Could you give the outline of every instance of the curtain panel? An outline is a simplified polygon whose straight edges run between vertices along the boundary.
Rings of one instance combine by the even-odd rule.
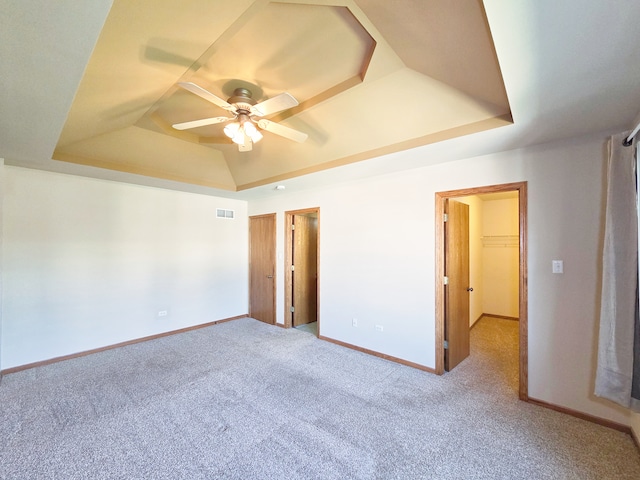
[[[635,145],[627,147],[622,145],[629,132],[611,136],[609,143],[605,229],[603,256],[602,287],[597,369],[596,373],[595,394],[631,409],[640,412],[640,352],[638,309],[638,222]]]

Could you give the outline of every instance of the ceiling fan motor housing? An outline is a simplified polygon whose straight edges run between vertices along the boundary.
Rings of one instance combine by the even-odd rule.
[[[228,103],[235,106],[241,110],[245,110],[249,111],[253,105],[257,105],[257,101],[253,99],[251,91],[245,88],[236,88],[233,93],[233,96],[228,99]]]
[[[252,144],[263,138],[257,127],[261,129],[300,143],[304,142],[308,138],[307,134],[260,117],[268,116],[299,105],[298,101],[289,93],[284,92],[261,102],[257,102],[252,96],[252,92],[246,88],[240,87],[235,89],[232,96],[226,101],[196,84],[189,82],[179,82],[178,86],[231,113],[233,117],[220,116],[180,123],[172,125],[176,130],[183,130],[233,121],[225,126],[224,133],[236,143],[238,143],[240,151],[250,151]]]

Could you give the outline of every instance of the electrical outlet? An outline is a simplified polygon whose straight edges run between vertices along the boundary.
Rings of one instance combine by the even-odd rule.
[[[163,317],[167,316],[168,312],[165,310],[163,310],[158,312],[158,317]]]
[[[358,325],[358,319],[356,318],[352,318],[352,325],[353,327],[357,327]]]
[[[383,326],[381,325],[376,325],[375,327],[376,331],[381,332],[383,332]]]

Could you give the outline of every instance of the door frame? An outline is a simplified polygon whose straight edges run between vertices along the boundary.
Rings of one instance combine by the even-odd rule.
[[[273,273],[271,299],[272,303],[273,321],[273,325],[277,324],[276,299],[276,254],[275,256],[276,248],[276,219],[277,221],[276,213],[268,213],[259,215],[249,216],[249,286],[249,303],[249,316],[252,317],[252,302],[253,296],[251,277],[252,279],[252,270],[254,267],[252,256],[251,233],[251,224],[252,220],[260,218],[271,218],[274,224],[273,233],[274,231],[273,237],[270,241],[274,254],[272,268]]]
[[[302,215],[312,213],[316,213],[318,223],[317,227],[316,268],[318,281],[317,282],[316,291],[317,299],[316,314],[318,330],[318,336],[320,336],[320,234],[320,207],[309,208],[284,212],[285,214],[285,283],[284,322],[285,328],[291,328],[292,326],[290,311],[292,304],[292,293],[293,281],[291,268],[293,263],[292,223],[294,215]]]
[[[438,375],[444,374],[444,311],[445,305],[444,298],[445,292],[444,283],[445,249],[444,223],[443,221],[445,200],[451,198],[502,192],[517,191],[519,195],[519,399],[528,401],[528,306],[527,263],[527,182],[510,183],[439,192],[435,193],[435,245],[436,249],[435,270],[435,337],[436,363],[435,370]]]

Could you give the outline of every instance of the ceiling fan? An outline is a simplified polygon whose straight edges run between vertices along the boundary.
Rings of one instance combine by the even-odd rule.
[[[307,134],[260,117],[270,115],[297,106],[298,102],[293,96],[287,93],[282,93],[259,103],[252,96],[251,91],[245,88],[236,88],[232,96],[226,101],[192,82],[181,82],[177,84],[182,88],[230,112],[234,116],[220,116],[174,124],[171,126],[178,130],[183,130],[221,123],[230,122],[224,129],[224,133],[236,143],[241,152],[252,150],[252,145],[260,140],[263,136],[260,130],[264,130],[294,141],[301,143],[308,138]]]

